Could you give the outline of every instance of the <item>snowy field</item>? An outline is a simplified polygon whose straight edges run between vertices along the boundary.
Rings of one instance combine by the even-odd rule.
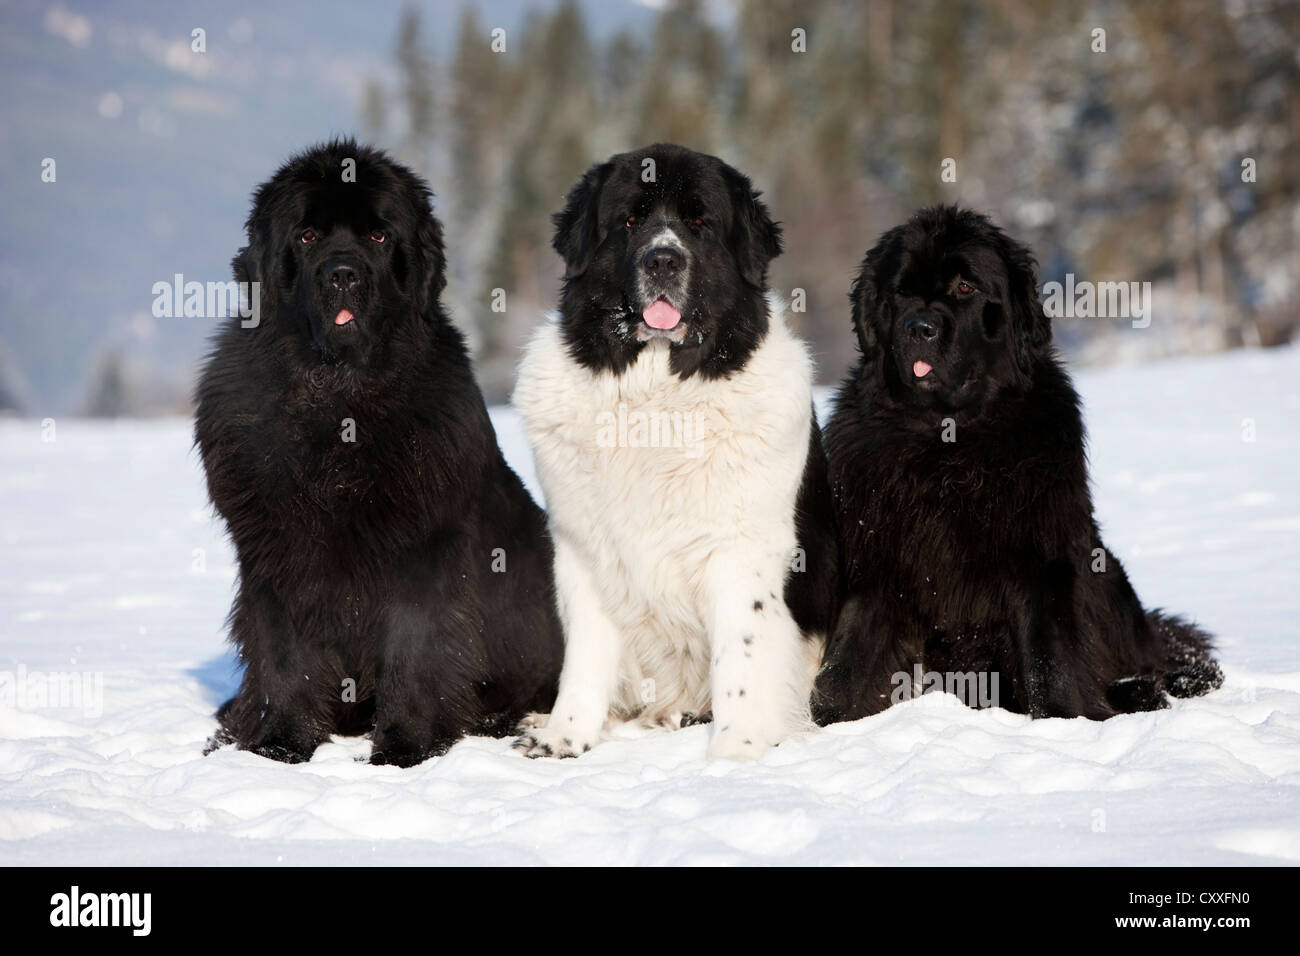
[[[1176,702],[1171,710],[1106,721],[1029,720],[1000,710],[972,711],[936,693],[867,719],[794,738],[752,765],[705,761],[707,727],[657,734],[629,730],[577,761],[528,761],[497,740],[467,739],[444,757],[409,770],[366,766],[364,739],[335,739],[305,765],[289,766],[230,750],[200,757],[216,705],[236,687],[235,661],[222,635],[234,574],[230,550],[207,505],[187,422],[57,423],[56,441],[43,442],[40,422],[0,421],[0,755],[0,863],[9,864],[582,864],[846,863],[987,864],[1229,864],[1300,863],[1300,349],[1082,372],[1098,513],[1105,536],[1148,604],[1189,612],[1219,637],[1227,684],[1208,698]],[[86,677],[86,695],[57,707],[37,707],[41,673]],[[495,417],[507,455],[535,489],[530,458],[513,415],[501,410]]]

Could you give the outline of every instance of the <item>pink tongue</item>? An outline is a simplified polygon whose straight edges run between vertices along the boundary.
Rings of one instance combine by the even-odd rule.
[[[929,373],[932,369],[931,365],[922,360],[917,360],[914,364],[913,369],[914,375],[918,378],[922,378]]]
[[[650,327],[661,330],[668,330],[674,328],[681,320],[681,313],[663,298],[657,300],[643,312],[643,318]]]
[[[341,309],[337,315],[334,321],[335,326],[341,326],[351,322],[354,318],[353,313],[346,309]]]

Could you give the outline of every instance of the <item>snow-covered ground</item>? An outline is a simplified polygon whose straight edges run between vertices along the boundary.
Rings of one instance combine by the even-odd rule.
[[[1029,720],[1000,710],[972,711],[939,694],[789,741],[751,765],[705,761],[707,727],[657,734],[628,731],[576,761],[528,761],[497,740],[467,739],[442,758],[407,771],[365,765],[366,740],[336,739],[306,765],[288,766],[229,750],[201,757],[215,707],[236,685],[235,664],[222,635],[234,575],[230,550],[207,505],[187,422],[58,423],[51,443],[40,422],[0,421],[0,862],[8,864],[233,863],[1093,863],[1296,863],[1300,854],[1300,349],[1090,371],[1077,376],[1087,406],[1097,507],[1108,544],[1124,560],[1144,601],[1191,613],[1219,636],[1227,684],[1208,698],[1176,702],[1170,710],[1106,721]],[[494,416],[509,457],[535,488],[530,456],[511,412]],[[63,706],[40,708],[41,674],[87,679],[79,700],[65,682]]]

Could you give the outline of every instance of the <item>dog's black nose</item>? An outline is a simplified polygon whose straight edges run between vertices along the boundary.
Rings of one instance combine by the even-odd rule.
[[[904,324],[905,330],[913,339],[933,340],[938,334],[939,330],[936,320],[929,316],[914,316],[907,319]]]
[[[642,267],[650,276],[662,278],[669,278],[676,274],[682,267],[683,261],[682,255],[673,248],[660,246],[651,249],[643,256]]]
[[[351,265],[343,262],[329,261],[322,266],[322,270],[325,274],[331,286],[336,289],[343,290],[349,289],[360,281],[360,277],[356,269]]]

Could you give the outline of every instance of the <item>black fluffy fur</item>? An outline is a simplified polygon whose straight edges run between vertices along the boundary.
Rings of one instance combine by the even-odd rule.
[[[767,292],[768,263],[782,252],[781,231],[747,177],[721,159],[676,144],[658,143],[613,157],[588,169],[567,195],[565,208],[554,216],[553,246],[566,263],[560,306],[562,335],[575,362],[592,371],[624,372],[645,346],[642,312],[661,292],[678,307],[687,333],[670,347],[670,367],[681,380],[696,374],[710,380],[726,378],[743,368],[769,331]],[[814,413],[795,516],[797,540],[807,563],[801,572],[789,574],[783,597],[805,635],[829,633],[838,591],[838,554],[821,433]],[[671,229],[683,244],[681,282],[648,283],[641,266],[653,240],[664,228]]]
[[[1103,548],[1092,510],[1079,398],[1051,346],[1050,322],[1040,305],[1033,257],[980,214],[935,206],[885,234],[866,256],[851,294],[853,323],[863,355],[840,389],[826,436],[832,494],[842,540],[846,596],[814,694],[814,714],[821,723],[859,718],[888,707],[900,673],[912,674],[915,665],[937,673],[998,673],[1000,706],[1033,715],[1094,718],[1167,706],[1166,695],[1193,696],[1217,688],[1223,679],[1206,634],[1179,618],[1143,609],[1119,561]],[[918,377],[918,359],[933,369]]]
[[[239,559],[239,584],[228,626],[246,667],[241,689],[218,713],[223,739],[276,760],[303,762],[332,734],[373,733],[371,762],[408,766],[443,752],[465,733],[505,734],[526,711],[550,709],[562,659],[562,636],[554,605],[551,549],[545,518],[500,453],[461,335],[439,304],[445,268],[440,224],[430,212],[430,190],[420,178],[379,152],[348,140],[318,146],[291,159],[257,191],[247,225],[249,244],[233,260],[237,279],[262,283],[260,325],[246,329],[234,318],[218,333],[198,388],[195,433],[213,503],[226,522]],[[354,270],[355,284],[331,284],[330,273],[341,266]],[[356,182],[343,181],[343,162],[356,161]],[[343,441],[345,419],[354,422],[355,442]],[[344,326],[334,323],[345,307],[356,317]]]

